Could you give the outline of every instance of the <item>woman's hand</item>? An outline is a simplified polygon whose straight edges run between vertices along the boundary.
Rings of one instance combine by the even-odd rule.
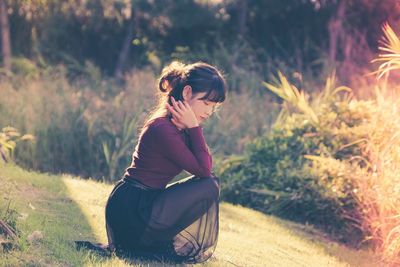
[[[172,106],[167,103],[167,109],[171,112],[172,116],[171,122],[172,121],[179,129],[191,128],[199,126],[199,124],[195,115],[191,107],[186,101],[182,102],[183,101],[176,101],[172,96],[171,99],[173,105]]]

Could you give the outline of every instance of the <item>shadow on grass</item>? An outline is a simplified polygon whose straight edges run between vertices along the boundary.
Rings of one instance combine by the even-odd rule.
[[[88,253],[78,252],[75,249],[73,240],[80,239],[95,239],[92,230],[80,208],[73,200],[68,197],[66,188],[62,180],[57,176],[26,171],[15,165],[1,163],[0,170],[1,183],[0,190],[1,200],[5,199],[9,200],[12,208],[18,212],[20,216],[17,221],[17,227],[20,232],[19,242],[19,248],[0,256],[0,262],[6,265],[10,258],[14,257],[18,259],[18,264],[31,264],[35,265],[50,264],[56,264],[75,266],[82,266],[90,255]],[[38,238],[33,239],[31,234],[36,231]]]
[[[139,258],[134,258],[119,254],[118,258],[114,255],[110,257],[105,257],[88,250],[77,250],[75,246],[75,240],[86,240],[97,243],[99,238],[99,234],[90,222],[87,211],[82,209],[82,203],[77,203],[76,199],[71,195],[71,191],[65,183],[63,177],[41,173],[26,171],[15,165],[0,163],[0,210],[4,203],[10,201],[10,207],[18,212],[17,228],[21,234],[18,241],[18,248],[6,253],[0,254],[0,265],[10,265],[14,266],[27,265],[56,265],[81,266],[89,264],[96,265],[100,263],[112,266],[115,261],[121,263],[151,265],[152,261],[143,257]],[[36,231],[40,235],[33,240],[31,234]],[[104,216],[104,209],[102,213],[97,216]],[[169,264],[166,260],[163,265]]]

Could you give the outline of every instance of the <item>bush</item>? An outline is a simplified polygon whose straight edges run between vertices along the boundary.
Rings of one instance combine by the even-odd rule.
[[[348,88],[340,88],[336,89],[329,85],[319,95],[315,96],[311,102],[281,75],[281,85],[272,89],[285,100],[284,107],[280,116],[270,132],[249,143],[242,158],[228,159],[222,168],[220,176],[223,181],[221,196],[223,200],[252,207],[261,211],[297,221],[313,223],[333,234],[335,238],[344,242],[350,242],[354,245],[359,243],[365,235],[354,222],[360,218],[352,192],[355,188],[352,174],[358,168],[364,167],[362,161],[353,162],[355,158],[362,157],[362,144],[366,137],[366,127],[374,111],[373,102],[352,100],[347,93],[343,98],[337,93]]]
[[[0,160],[4,160],[2,161],[7,162],[12,159],[13,159],[13,153],[15,149],[18,142],[23,141],[34,141],[35,137],[29,134],[26,134],[22,136],[21,135],[15,128],[8,126],[9,127],[4,127],[0,133]]]
[[[34,62],[26,58],[19,57],[21,58],[13,58],[12,61],[12,72],[16,75],[20,76],[27,77],[37,78],[39,75],[39,69]]]

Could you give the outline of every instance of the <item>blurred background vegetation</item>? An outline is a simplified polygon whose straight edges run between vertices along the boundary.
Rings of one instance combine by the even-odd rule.
[[[12,73],[35,77],[55,65],[61,64],[66,67],[68,79],[85,76],[95,80],[101,77],[123,77],[124,73],[149,67],[157,74],[164,64],[174,59],[186,61],[203,60],[217,65],[227,73],[232,90],[239,91],[244,85],[258,87],[258,80],[265,79],[278,68],[286,72],[295,71],[315,78],[331,70],[332,66],[345,65],[346,69],[341,68],[338,74],[341,80],[346,81],[349,68],[363,68],[376,51],[382,22],[387,21],[395,25],[398,19],[398,7],[395,0],[380,1],[376,0],[286,0],[282,1],[232,0],[185,0],[169,1],[132,0],[2,0],[5,10],[3,17],[8,18],[9,43],[11,60],[3,58],[11,63]]]
[[[0,150],[3,161],[12,160],[26,168],[55,173],[69,173],[111,182],[119,179],[130,162],[139,131],[147,114],[156,103],[156,79],[164,65],[175,59],[187,63],[201,60],[215,65],[225,73],[229,86],[229,95],[225,104],[204,126],[206,138],[215,158],[215,169],[222,182],[222,199],[297,221],[314,224],[332,234],[335,239],[356,247],[373,245],[390,264],[397,264],[400,257],[399,180],[398,176],[400,123],[398,119],[398,58],[400,54],[400,42],[395,32],[399,31],[400,7],[396,0],[175,0],[0,0],[2,63],[0,74]],[[393,26],[381,31],[385,21]],[[382,79],[378,81],[372,73],[376,70]]]
[[[367,98],[371,93],[362,86],[370,81],[362,75],[371,71],[370,62],[377,53],[382,22],[388,21],[396,25],[400,12],[396,1],[377,1],[355,0],[350,1],[308,0],[273,1],[229,0],[190,0],[168,1],[134,0],[1,0],[2,52],[0,122],[3,127],[11,125],[21,131],[34,134],[37,138],[36,144],[26,144],[15,150],[15,159],[24,166],[51,172],[65,172],[114,180],[129,162],[129,151],[126,147],[132,148],[138,127],[122,128],[135,121],[137,126],[143,121],[145,113],[155,104],[155,81],[162,67],[174,59],[189,62],[201,60],[218,66],[226,75],[232,97],[220,114],[224,119],[215,118],[207,129],[209,140],[216,154],[225,155],[242,152],[246,142],[268,130],[278,112],[282,100],[263,86],[261,82],[271,80],[279,69],[296,85],[309,93],[319,90],[327,77],[335,69],[338,83],[352,87],[354,94]],[[229,134],[222,129],[231,129]]]

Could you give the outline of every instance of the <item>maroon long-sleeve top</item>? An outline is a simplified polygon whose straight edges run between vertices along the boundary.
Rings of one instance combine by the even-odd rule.
[[[194,175],[201,177],[208,177],[212,176],[212,157],[206,144],[201,126],[180,130],[170,121],[168,117],[159,117],[146,125],[138,139],[138,142],[133,153],[131,166],[126,169],[125,177],[138,180],[144,184],[156,188],[165,188],[168,183],[183,170],[185,170]]]

